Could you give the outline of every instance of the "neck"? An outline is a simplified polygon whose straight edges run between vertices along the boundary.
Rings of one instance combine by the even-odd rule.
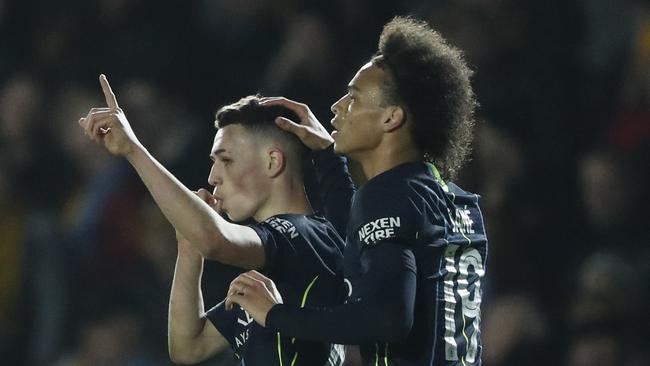
[[[258,222],[263,221],[275,215],[284,214],[297,214],[308,215],[314,213],[304,190],[304,182],[300,179],[278,179],[272,183],[270,193],[265,201],[253,217]]]
[[[360,163],[365,176],[369,180],[382,173],[402,164],[422,160],[422,154],[411,146],[396,145],[392,146],[380,145],[375,149],[364,153],[357,157],[351,157],[355,160]]]

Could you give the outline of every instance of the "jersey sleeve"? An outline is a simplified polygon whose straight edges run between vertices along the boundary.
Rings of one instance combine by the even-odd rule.
[[[363,192],[363,196],[355,202],[354,215],[351,221],[347,238],[348,244],[357,245],[362,252],[380,245],[385,242],[398,243],[413,247],[418,235],[418,231],[421,227],[424,211],[428,211],[423,205],[422,200],[408,190],[396,188],[381,187],[385,189]]]
[[[332,307],[306,307],[302,308],[281,304],[275,305],[267,315],[266,324],[271,329],[299,339],[317,341],[328,341],[343,344],[359,344],[369,342],[392,342],[405,338],[411,328],[413,321],[416,281],[415,258],[412,250],[406,246],[392,242],[384,242],[384,244],[367,251],[364,255],[364,260],[371,263],[367,275],[373,279],[363,291],[363,296],[358,300]]]
[[[235,338],[236,332],[235,325],[237,321],[237,311],[227,311],[225,308],[225,300],[224,300],[206,312],[205,317],[210,321],[226,340],[230,343],[232,348],[234,349],[233,340]]]
[[[316,171],[316,175],[325,217],[329,220],[340,235],[345,238],[346,227],[348,222],[352,200],[355,190],[355,186],[350,176],[347,164],[347,158],[336,155],[332,144],[326,149],[312,153],[312,160]]]
[[[289,280],[291,283],[290,277],[303,275],[308,272],[328,271],[333,272],[337,269],[333,266],[339,262],[331,259],[342,256],[340,246],[341,240],[332,226],[315,223],[318,219],[310,220],[300,215],[278,215],[250,227],[259,235],[265,252],[265,263],[262,271],[276,281]]]
[[[273,226],[266,221],[252,225],[251,228],[258,234],[265,252],[265,257],[264,272],[272,277],[282,270],[282,262],[290,260],[291,254],[295,247],[290,243],[285,234],[294,227],[291,223],[282,219],[273,221]],[[294,234],[288,232],[289,237]]]

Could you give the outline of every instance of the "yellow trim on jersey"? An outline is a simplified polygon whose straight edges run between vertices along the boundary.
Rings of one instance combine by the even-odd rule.
[[[447,185],[442,178],[440,173],[433,163],[427,163],[435,179],[438,183],[443,189],[444,192],[449,192],[449,189]]]
[[[307,287],[303,295],[300,308],[301,307],[302,308],[305,306],[308,295],[311,289],[315,283],[318,278],[316,275]],[[298,354],[297,350],[293,358],[290,366],[294,366],[297,360]],[[295,344],[295,337],[291,339],[291,344]],[[278,346],[280,342],[278,337],[278,339]],[[282,365],[282,363],[280,360],[280,365]],[[279,351],[280,353],[280,347],[279,349],[278,347]],[[278,335],[279,337],[279,332]]]
[[[375,344],[376,352],[376,359],[375,366],[379,366],[379,360],[378,347],[378,343]]]
[[[468,337],[467,336],[465,331],[466,327],[466,320],[464,314],[462,314],[462,309],[461,311],[461,315],[463,319],[463,326],[462,333],[466,341],[466,350],[465,355],[461,356],[461,361],[465,366],[465,358],[469,350],[469,344],[470,342]]]
[[[388,343],[385,344],[384,362],[384,366],[388,366]]]
[[[280,332],[277,332],[277,344],[279,361],[279,365],[281,366],[283,365],[282,358],[281,341],[281,337]]]
[[[301,308],[304,307],[305,304],[307,299],[308,294],[310,290],[318,278],[318,276],[316,276],[311,282],[308,286],[303,295],[303,298],[301,304]]]

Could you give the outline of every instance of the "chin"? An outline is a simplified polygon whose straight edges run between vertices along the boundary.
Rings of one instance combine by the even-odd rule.
[[[335,141],[334,144],[334,152],[338,154],[345,154],[345,150],[343,145],[338,142]]]
[[[353,156],[353,155],[355,151],[350,149],[347,147],[343,145],[336,143],[335,142],[334,148],[334,152],[338,155],[342,155],[350,159],[355,160]]]
[[[239,215],[233,214],[229,213],[231,212],[226,212],[226,214],[228,218],[231,222],[238,223],[239,223],[246,220],[247,219]]]
[[[235,212],[235,213],[228,212],[224,212],[229,220],[230,221],[234,223],[243,224],[249,224],[252,219],[252,215],[239,212],[239,213]]]

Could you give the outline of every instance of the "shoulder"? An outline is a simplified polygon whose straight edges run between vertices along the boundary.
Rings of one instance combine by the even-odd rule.
[[[299,247],[309,247],[318,251],[335,249],[342,252],[344,241],[329,221],[319,215],[285,214],[281,214],[270,217],[254,226],[254,228],[262,238],[262,242],[272,241],[278,244],[282,243],[292,246],[294,250],[300,250]]]
[[[299,219],[293,217],[289,217],[289,215],[277,215],[268,218],[254,226],[262,230],[265,230],[273,234],[277,233],[292,239],[297,237],[299,234],[297,227],[301,227]]]
[[[319,215],[285,214],[281,214],[270,217],[254,226],[265,228],[267,230],[281,234],[292,240],[299,237],[308,238],[317,235],[323,235],[328,236],[334,233],[334,229],[329,221]]]
[[[348,238],[352,236],[364,245],[371,245],[386,239],[394,239],[406,242],[414,243],[423,226],[430,225],[444,226],[445,216],[449,210],[447,205],[451,203],[445,192],[446,188],[436,178],[426,163],[418,162],[399,166],[383,174],[372,179],[361,188],[355,200],[351,214],[351,222],[349,227]]]
[[[425,163],[412,163],[397,167],[370,180],[360,189],[355,199],[356,210],[370,214],[379,213],[399,212],[403,214],[420,214],[425,206],[437,207],[445,198],[444,190],[431,173]]]
[[[461,201],[466,204],[473,204],[478,205],[479,201],[480,201],[481,197],[480,195],[463,189],[454,183],[448,183],[448,195],[457,203]]]
[[[485,229],[482,212],[480,205],[481,197],[477,194],[470,192],[464,190],[452,183],[450,185],[449,194],[453,204],[453,213],[450,211],[451,221],[453,226],[452,231],[457,232],[461,232],[467,236],[471,237],[470,233],[476,236],[485,235]],[[479,239],[472,239],[476,241]]]

